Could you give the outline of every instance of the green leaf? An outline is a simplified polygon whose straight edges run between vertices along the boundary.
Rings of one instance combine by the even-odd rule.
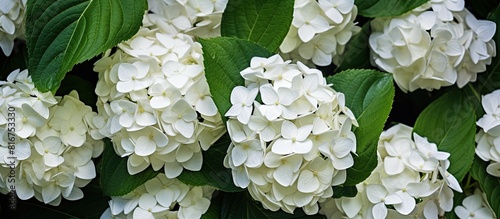
[[[301,209],[296,209],[293,214],[289,214],[281,210],[274,212],[263,208],[261,203],[254,201],[251,197],[247,192],[243,192],[239,193],[234,193],[226,194],[222,204],[221,215],[220,219],[238,219],[245,218],[260,219],[258,218],[267,219],[321,219],[325,218],[324,216],[319,214],[310,216],[305,214]]]
[[[403,14],[429,1],[427,0],[355,0],[355,4],[358,8],[358,14],[367,17],[387,17],[398,16]]]
[[[102,157],[101,176],[100,180],[103,192],[109,196],[122,196],[127,194],[154,177],[159,173],[155,171],[150,167],[143,171],[137,174],[133,175],[129,175],[127,168],[127,157],[122,158],[115,153],[112,143],[106,139],[104,151]]]
[[[230,96],[232,89],[237,86],[244,86],[244,79],[240,76],[240,71],[248,67],[252,58],[256,56],[261,57],[269,57],[273,54],[266,49],[255,43],[240,39],[225,37],[217,37],[219,38],[203,39],[199,39],[199,41],[202,45],[206,78],[214,101],[225,123],[226,119],[225,114],[230,107],[231,107]]]
[[[368,177],[377,164],[376,151],[377,153],[377,143],[391,109],[395,91],[392,76],[384,73],[373,70],[348,70],[327,78],[327,82],[331,84],[334,89],[345,94],[346,105],[351,109],[358,121],[359,127],[353,129],[357,139],[357,154],[359,155],[354,157],[354,166],[348,169],[347,174],[347,180],[344,186],[354,186]]]
[[[226,133],[215,143],[208,150],[203,152],[203,164],[201,170],[195,172],[184,170],[178,178],[181,181],[186,184],[194,186],[203,186],[208,185],[216,188],[223,191],[230,192],[238,192],[244,190],[234,185],[231,170],[224,167],[223,162],[228,147],[231,141],[228,134]]]
[[[113,47],[122,41],[130,38],[136,33],[142,22],[142,18],[147,8],[147,0],[66,0],[62,1],[54,0],[29,0],[27,4],[26,19],[26,38],[29,56],[28,67],[33,80],[38,90],[44,92],[57,90],[66,72],[70,71],[74,65],[89,59]]]
[[[222,36],[235,37],[257,43],[270,51],[277,52],[282,42],[287,34],[293,18],[294,4],[294,0],[233,0],[228,2],[228,4],[223,14],[221,25],[221,32]]]
[[[500,88],[500,54],[500,46],[496,46],[496,52],[497,56],[493,57],[491,65],[487,66],[487,70],[485,72],[478,74],[477,82],[475,83],[475,87],[477,87],[477,91],[481,94],[485,94],[490,93],[495,90]],[[488,19],[496,23],[498,28],[500,25],[500,4],[488,15]],[[493,39],[496,43],[500,42],[500,31],[496,31],[495,35]]]
[[[210,205],[208,210],[202,215],[200,219],[220,219],[222,205],[222,201],[225,195],[218,191],[215,191],[213,195],[212,194],[212,198],[210,201]]]
[[[339,72],[345,70],[357,68],[372,68],[370,60],[369,35],[371,34],[370,23],[371,22],[367,22],[362,28],[360,32],[353,36],[351,40],[346,44],[345,52],[342,56],[342,61],[341,59],[340,64],[335,70],[335,72]]]
[[[376,167],[378,163],[377,158],[377,144],[378,138],[377,141],[373,141],[370,145],[366,150],[359,150],[359,147],[357,151],[358,156],[354,156],[354,164],[352,168],[347,169],[347,179],[343,186],[354,186],[359,183],[362,182],[371,175],[371,173]],[[358,139],[359,134],[355,132]]]
[[[492,176],[486,172],[486,168],[488,165],[488,163],[481,160],[479,157],[475,156],[470,173],[474,179],[475,179],[479,182],[481,190],[486,194],[487,200],[493,210],[497,216],[500,216],[500,178]]]
[[[355,186],[333,186],[333,198],[338,199],[336,198],[347,197],[355,197],[358,193],[357,187]]]
[[[476,129],[474,108],[467,96],[463,90],[454,89],[442,96],[427,107],[418,117],[414,127],[414,131],[423,137],[427,137],[428,141],[436,144],[439,150],[450,153],[449,161],[451,163],[448,171],[456,177],[458,181],[461,181],[471,167],[475,151],[475,139]]]

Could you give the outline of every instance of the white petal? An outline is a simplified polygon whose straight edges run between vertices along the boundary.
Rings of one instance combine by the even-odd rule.
[[[138,204],[140,208],[146,209],[154,207],[157,203],[157,202],[154,196],[150,194],[146,193],[147,194],[142,194],[140,198],[139,199],[139,204]]]
[[[384,160],[384,169],[388,175],[395,175],[400,173],[404,170],[405,166],[405,165],[402,160],[397,157],[393,157],[387,156]]]
[[[304,140],[306,141],[300,142],[296,142],[292,143],[292,151],[297,154],[306,154],[310,152],[313,146],[313,144],[311,140],[309,139]]]
[[[180,120],[180,119],[175,122],[174,127],[180,134],[187,138],[191,138],[193,136],[194,132],[194,123],[192,122],[185,122],[184,120]]]
[[[135,146],[136,144],[134,152],[138,155],[141,156],[148,156],[152,154],[156,151],[156,144],[148,137],[150,136],[140,136],[137,140]]]
[[[91,161],[90,161],[86,164],[77,168],[75,172],[75,176],[81,179],[88,179],[90,180],[95,178],[96,176],[96,170],[93,162]]]
[[[260,88],[261,98],[264,104],[269,105],[273,105],[279,100],[277,92],[274,90],[270,84],[265,84],[267,85],[262,85]]]
[[[49,185],[42,188],[42,195],[44,203],[48,203],[51,202],[57,198],[61,193],[60,187],[56,186],[53,184],[49,184]]]
[[[374,184],[369,184],[371,185],[367,185],[366,190],[367,197],[370,202],[374,204],[381,202],[382,198],[385,198],[387,194],[387,192],[386,188],[382,185]]]
[[[164,169],[165,175],[168,176],[166,177],[171,179],[176,177],[180,175],[183,170],[183,167],[177,162],[173,162],[171,163],[166,163]]]
[[[281,155],[291,154],[293,152],[292,147],[292,141],[287,139],[279,138],[274,143],[271,148],[273,153]]]
[[[459,218],[467,218],[470,214],[470,213],[467,209],[462,206],[459,205],[455,207],[454,211]]]
[[[374,219],[382,219],[386,218],[388,212],[386,206],[385,207],[384,203],[379,203],[374,206],[373,207],[372,212]]]
[[[358,214],[362,207],[363,203],[360,196],[356,195],[358,196],[356,196],[352,198],[346,197],[347,198],[342,198],[342,207],[349,218],[353,218]]]
[[[209,116],[213,116],[217,114],[217,109],[215,104],[213,100],[210,96],[205,96],[198,101],[195,106],[197,111],[201,113],[203,115]]]
[[[245,146],[243,145],[248,143],[240,143],[233,148],[231,155],[231,157],[235,166],[239,166],[243,164],[247,159],[248,153],[247,154],[247,150],[243,149]]]
[[[7,34],[13,35],[15,32],[16,27],[15,26],[14,22],[7,17],[8,16],[3,15],[1,16],[0,17],[0,26],[4,29]]]
[[[286,139],[290,139],[295,138],[298,134],[298,130],[294,123],[291,122],[287,120],[284,120],[281,127],[281,135]]]
[[[438,213],[438,208],[434,202],[435,201],[430,201],[425,205],[424,210],[424,214],[425,218],[434,219],[438,219],[439,211]]]
[[[200,152],[193,154],[192,158],[187,161],[182,163],[182,166],[186,169],[192,171],[200,171],[202,166],[203,160],[202,153]]]
[[[141,208],[136,208],[133,213],[133,218],[136,219],[155,219],[151,211],[145,210]]]
[[[313,174],[310,170],[305,170],[301,172],[298,179],[297,189],[301,192],[306,193],[311,193],[315,191],[320,188],[320,183],[319,181]]]

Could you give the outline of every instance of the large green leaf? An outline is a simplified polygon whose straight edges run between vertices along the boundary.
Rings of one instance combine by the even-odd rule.
[[[89,59],[133,36],[137,31],[142,22],[142,18],[147,8],[147,0],[66,0],[62,1],[54,0],[29,0],[27,4],[26,21],[26,37],[29,57],[28,64],[29,71],[36,86],[40,91],[55,91],[59,86],[66,72],[70,71],[74,65]]]
[[[217,37],[219,38],[201,39],[198,41],[202,44],[205,70],[205,74],[208,82],[213,99],[224,121],[226,121],[225,114],[230,107],[231,107],[230,96],[232,89],[237,86],[244,86],[244,79],[240,76],[240,71],[248,67],[252,58],[256,56],[261,57],[269,57],[273,54],[259,45],[245,40],[227,37]]]
[[[243,218],[250,219],[248,218],[257,219],[321,219],[325,218],[324,216],[319,214],[311,216],[306,215],[301,209],[296,209],[293,214],[289,214],[283,211],[278,211],[274,212],[263,208],[261,203],[254,201],[251,197],[247,192],[243,192],[239,193],[234,193],[226,194],[223,201],[222,205],[221,214],[221,219],[239,219]]]
[[[493,58],[490,66],[488,66],[486,72],[478,74],[477,82],[475,84],[479,93],[482,94],[486,94],[500,88],[500,46],[496,46],[496,52],[497,56]],[[499,28],[500,24],[500,4],[488,15],[488,19],[494,21]],[[500,42],[500,31],[497,31],[493,39],[496,43]]]
[[[427,0],[355,0],[355,4],[358,8],[358,14],[367,17],[385,17],[398,16],[403,14],[429,1]]]
[[[357,119],[360,127],[353,129],[357,139],[357,154],[359,155],[354,157],[355,161],[354,166],[348,169],[347,176],[346,186],[353,186],[367,178],[370,174],[377,164],[376,151],[377,153],[377,143],[391,109],[395,91],[391,74],[382,73],[374,70],[348,70],[327,78],[327,82],[331,84],[336,91],[344,93],[346,104],[352,111]]]
[[[420,135],[427,138],[429,142],[436,143],[439,150],[449,152],[450,154],[449,160],[451,164],[448,171],[461,181],[468,171],[471,166],[474,157],[476,128],[474,108],[463,90],[454,89],[442,96],[427,107],[418,117],[413,130]]]
[[[196,186],[201,186],[208,185],[216,188],[223,191],[230,192],[238,192],[244,190],[234,185],[231,170],[224,167],[223,162],[228,147],[231,141],[227,133],[219,139],[216,143],[211,146],[209,150],[203,152],[203,164],[201,170],[195,172],[184,170],[178,178],[181,181],[186,184]]]
[[[154,177],[159,173],[155,171],[151,168],[148,168],[140,173],[133,175],[129,175],[127,168],[127,157],[122,158],[116,154],[110,141],[106,139],[105,143],[106,143],[101,162],[101,171],[100,169],[101,176],[100,180],[102,189],[105,195],[112,196],[122,196],[127,194]]]
[[[221,27],[221,32],[222,36],[235,37],[248,40],[256,43],[264,47],[270,51],[276,52],[287,34],[292,21],[294,8],[294,0],[232,0],[229,1],[222,18]]]
[[[489,204],[497,216],[500,216],[500,178],[492,176],[486,172],[486,168],[488,165],[488,163],[483,161],[478,157],[476,156],[474,159],[470,173],[474,179],[475,179],[479,182],[481,190],[485,193]]]

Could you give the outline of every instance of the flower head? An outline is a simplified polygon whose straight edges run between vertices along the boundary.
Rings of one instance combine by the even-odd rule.
[[[356,150],[356,138],[351,130],[352,124],[357,124],[353,114],[344,104],[343,96],[328,86],[318,70],[310,69],[301,63],[293,64],[282,59],[278,54],[267,58],[253,57],[249,67],[240,72],[247,86],[239,86],[234,88],[231,95],[232,106],[226,114],[229,118],[227,123],[228,131],[232,141],[223,164],[232,170],[234,184],[245,189],[247,186],[253,198],[261,202],[265,208],[273,210],[281,209],[291,214],[295,208],[301,208],[308,214],[315,214],[318,210],[318,203],[332,194],[331,185],[341,185],[346,179],[345,170],[354,164],[352,155]]]

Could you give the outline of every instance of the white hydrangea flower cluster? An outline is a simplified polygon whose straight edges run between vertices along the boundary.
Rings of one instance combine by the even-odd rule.
[[[462,205],[457,205],[454,210],[455,214],[461,219],[471,219],[475,218],[488,219],[494,219],[496,218],[494,213],[490,206],[486,200],[485,194],[478,189],[476,189],[473,194],[468,196],[462,201]]]
[[[14,40],[17,38],[24,38],[25,32],[24,28],[24,24],[26,4],[27,0],[2,0],[2,3],[0,5],[0,47],[2,51],[6,56],[10,56],[11,53],[14,47]]]
[[[339,65],[341,56],[344,52],[345,46],[354,34],[358,33],[362,29],[354,23],[357,14],[357,8],[354,4],[354,0],[295,0],[292,24],[286,37],[280,46],[280,50],[283,56],[293,60],[301,61],[309,66],[317,65],[320,66],[329,66],[332,62]]]
[[[215,189],[209,186],[195,187],[187,185],[176,179],[170,179],[161,173],[157,176],[144,184],[138,187],[127,195],[119,197],[113,197],[109,202],[109,208],[101,215],[100,219],[144,219],[167,218],[192,219],[201,217],[208,209],[210,205],[210,200]]]
[[[160,26],[165,29],[169,33],[184,33],[193,36],[206,38],[211,37],[220,36],[220,27],[223,11],[224,11],[229,0],[148,0],[149,10],[155,13],[149,16]]]
[[[371,24],[373,31],[369,39],[371,51],[372,64],[388,72],[392,73],[397,84],[405,92],[420,89],[432,90],[455,84],[459,87],[464,87],[467,83],[476,81],[478,73],[484,72],[494,56],[496,56],[496,46],[492,38],[497,30],[494,22],[486,20],[479,20],[464,7],[464,0],[432,0],[427,4],[401,16],[393,18],[378,18],[373,20]]]
[[[8,76],[7,81],[0,82],[0,137],[0,192],[5,193],[10,191],[10,185],[13,176],[17,195],[22,201],[34,197],[45,204],[58,205],[63,197],[68,200],[77,200],[83,197],[82,187],[86,186],[90,181],[96,177],[96,171],[92,158],[96,158],[102,153],[104,145],[102,141],[97,141],[90,137],[89,133],[91,129],[88,121],[95,116],[91,108],[79,100],[78,94],[74,91],[63,97],[54,97],[51,92],[41,93],[35,88],[27,70],[21,71],[15,70]],[[13,132],[16,136],[14,140]],[[15,142],[11,146],[10,142]],[[13,174],[12,169],[16,169]]]
[[[344,183],[346,179],[346,169],[354,164],[352,155],[356,150],[356,138],[351,129],[352,124],[357,126],[357,122],[352,112],[345,105],[344,94],[335,92],[327,83],[318,69],[310,69],[300,62],[294,65],[277,55],[267,58],[253,57],[249,67],[240,72],[247,86],[238,86],[233,89],[230,99],[232,106],[225,115],[229,117],[227,126],[232,142],[228,149],[224,162],[225,166],[232,169],[234,184],[242,188],[248,188],[253,198],[261,202],[265,208],[275,211],[281,209],[292,214],[296,207],[303,208],[307,214],[315,214],[318,210],[318,203],[333,195],[332,186]]]
[[[496,177],[500,177],[500,144],[497,142],[500,142],[500,89],[493,92],[482,97],[482,105],[485,112],[482,118],[477,121],[477,125],[482,129],[476,134],[476,140],[477,146],[475,152],[478,157],[485,161],[490,163],[487,167],[486,171],[491,175]]]
[[[378,166],[365,181],[356,185],[358,192],[354,198],[344,197],[337,199],[331,199],[323,203],[321,212],[329,218],[373,218],[377,219],[388,218],[438,218],[453,209],[453,190],[463,192],[456,178],[447,171],[450,164],[448,158],[450,153],[438,151],[436,144],[428,142],[426,138],[414,133],[412,138],[412,128],[401,124],[399,124],[382,133],[378,145]]]
[[[203,59],[201,45],[193,40],[191,36],[182,33],[168,34],[163,27],[151,19],[152,15],[145,15],[144,20],[144,25],[134,37],[127,41],[119,44],[117,50],[112,54],[106,53],[103,58],[95,63],[94,71],[99,72],[99,79],[95,90],[98,96],[98,116],[94,118],[93,124],[98,131],[94,133],[96,137],[108,137],[112,139],[116,153],[123,157],[128,157],[127,166],[130,174],[135,174],[142,171],[151,165],[155,171],[164,167],[165,174],[170,178],[178,177],[184,169],[195,171],[200,170],[202,165],[202,150],[207,150],[225,131],[220,115],[211,97],[204,73]]]

